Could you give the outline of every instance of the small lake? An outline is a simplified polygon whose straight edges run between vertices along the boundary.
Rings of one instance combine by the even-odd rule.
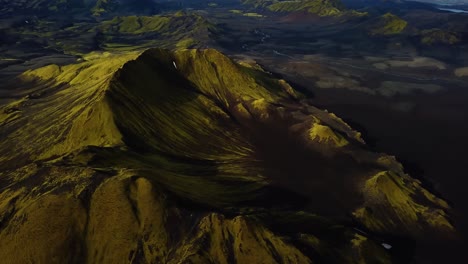
[[[452,12],[455,13],[468,13],[468,11],[460,9],[446,8],[438,8],[439,10]]]

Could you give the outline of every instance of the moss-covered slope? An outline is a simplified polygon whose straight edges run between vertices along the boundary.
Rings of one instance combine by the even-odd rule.
[[[335,115],[318,109],[300,100],[302,96],[283,80],[278,80],[258,67],[241,66],[215,50],[174,50],[151,49],[141,53],[89,57],[85,62],[61,67],[52,65],[22,74],[17,81],[27,87],[34,87],[28,96],[2,107],[0,117],[0,131],[3,136],[0,147],[0,258],[9,263],[45,262],[52,259],[58,263],[380,263],[391,263],[399,248],[389,251],[381,245],[387,240],[380,235],[394,235],[418,240],[429,234],[450,235],[453,231],[447,215],[448,205],[422,187],[421,183],[403,172],[402,166],[392,157],[368,151],[360,135]]]
[[[115,17],[111,20],[104,21],[92,30],[97,30],[101,34],[100,38],[102,42],[101,47],[107,50],[125,50],[145,47],[160,46],[183,48],[187,48],[201,46],[205,45],[211,41],[213,35],[217,33],[217,26],[198,14],[180,11],[169,15],[145,16],[119,16]]]
[[[215,26],[199,15],[187,13],[180,11],[172,15],[148,16],[119,16],[115,17],[111,20],[103,21],[97,28],[103,32],[107,33],[138,34],[156,32],[169,35],[178,35],[181,33],[185,33],[189,32],[196,33],[197,30],[211,30],[215,31]]]
[[[402,33],[406,28],[408,24],[408,22],[391,13],[387,13],[387,14],[382,15],[375,24],[371,28],[370,33],[373,35],[393,35]]]
[[[340,1],[320,0],[313,0],[311,1],[288,1],[278,2],[268,6],[268,9],[275,12],[284,12],[307,11],[305,12],[316,14],[320,16],[332,16],[341,14],[344,9],[344,7]]]
[[[437,28],[432,28],[434,29],[423,30],[421,33],[421,43],[425,44],[426,45],[436,45],[440,44],[447,45],[453,45],[459,43],[461,40],[459,34],[445,30]]]

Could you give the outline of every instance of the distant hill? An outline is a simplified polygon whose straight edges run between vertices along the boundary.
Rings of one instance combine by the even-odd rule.
[[[270,11],[277,12],[306,12],[314,14],[321,16],[333,16],[341,14],[345,9],[343,5],[340,0],[307,0],[291,1],[269,0],[243,0],[243,4],[251,5],[257,8],[264,8]]]
[[[375,24],[371,26],[371,31],[370,31],[372,35],[391,35],[398,34],[402,32],[407,28],[408,22],[391,13],[387,13],[387,14],[382,15]]]
[[[458,33],[444,30],[437,28],[432,28],[434,29],[423,30],[421,33],[421,41],[423,44],[430,45],[442,44],[453,45],[458,43],[461,41]]]
[[[139,48],[154,45],[169,47],[174,46],[178,48],[183,48],[194,47],[205,44],[211,41],[211,36],[219,31],[217,26],[198,14],[180,11],[173,14],[149,16],[116,16],[112,19],[103,21],[95,27],[95,31],[99,32],[101,41],[100,46],[107,50],[127,48]]]
[[[92,14],[96,16],[111,12],[133,11],[146,12],[153,12],[158,6],[157,2],[150,0],[140,0],[136,1],[126,0],[50,0],[22,0],[16,1],[0,0],[0,13],[13,15],[17,12],[21,12],[21,14],[33,14],[39,16],[54,13],[65,15],[70,14]]]
[[[76,55],[84,54],[96,50],[135,50],[155,46],[170,48],[174,47],[181,48],[204,46],[211,41],[212,35],[217,34],[218,30],[217,26],[196,13],[179,11],[171,14],[159,15],[119,15],[84,21],[57,21],[53,16],[42,19],[38,18],[20,22],[4,29],[4,37],[10,44],[4,42],[4,45],[27,43],[27,47],[45,46],[61,53]]]

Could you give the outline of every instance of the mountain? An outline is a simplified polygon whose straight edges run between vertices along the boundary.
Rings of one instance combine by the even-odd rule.
[[[23,73],[7,85],[12,98],[0,111],[0,209],[0,258],[7,263],[48,262],[52,260],[58,263],[311,263],[391,263],[406,256],[409,245],[394,237],[422,240],[435,235],[452,236],[454,230],[447,213],[450,209],[447,203],[424,188],[421,182],[408,176],[394,157],[370,151],[358,132],[335,115],[309,105],[299,91],[252,63],[237,63],[213,49],[184,49],[178,50],[150,49],[143,52],[96,53],[81,62],[64,66],[50,65]]]

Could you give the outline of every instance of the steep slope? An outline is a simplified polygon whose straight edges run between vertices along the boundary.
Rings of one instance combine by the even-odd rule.
[[[35,86],[28,95],[3,107],[0,116],[0,131],[4,139],[0,144],[0,257],[8,263],[52,260],[58,263],[328,263],[390,263],[399,255],[400,245],[386,240],[386,235],[402,236],[408,239],[427,239],[428,235],[452,236],[453,229],[447,215],[448,205],[422,187],[421,183],[403,172],[401,164],[388,155],[370,152],[358,133],[333,114],[318,109],[301,100],[302,95],[283,80],[278,80],[257,67],[241,66],[215,50],[174,50],[151,49],[140,53],[101,56],[81,63],[61,67],[52,65],[22,74],[16,82],[27,87]],[[393,250],[387,251],[381,243],[392,243]],[[18,257],[19,247],[24,253]]]

